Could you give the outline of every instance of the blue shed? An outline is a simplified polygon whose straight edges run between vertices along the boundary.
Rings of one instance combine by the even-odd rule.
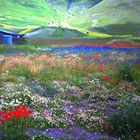
[[[3,35],[3,43],[8,45],[12,45],[13,44],[12,35]]]
[[[24,35],[23,35],[9,31],[8,31],[1,29],[0,30],[0,44],[5,44],[10,45],[15,44],[19,44],[23,43]]]

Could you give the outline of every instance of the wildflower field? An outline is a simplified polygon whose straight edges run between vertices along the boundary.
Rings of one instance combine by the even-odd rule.
[[[140,140],[140,45],[135,45],[119,44],[118,46],[111,44],[110,46],[102,44],[98,45],[85,44],[67,47],[47,46],[31,46],[27,45],[7,46],[1,45],[0,48],[0,139],[5,140]]]

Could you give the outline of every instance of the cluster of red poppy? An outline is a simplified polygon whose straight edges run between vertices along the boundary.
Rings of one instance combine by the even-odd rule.
[[[103,73],[104,71],[107,67],[106,65],[102,65],[98,67],[98,71]],[[107,81],[108,79],[109,81],[109,75],[107,74],[100,77],[102,78],[102,79]],[[87,77],[90,72],[91,74],[91,67],[90,66],[87,70],[86,75]],[[118,80],[115,79],[113,82],[114,84],[118,84]]]
[[[23,118],[27,118],[28,116],[32,114],[32,110],[27,110],[26,106],[21,106],[20,104],[17,108],[11,111],[5,110],[2,112],[0,112],[0,117],[1,119],[0,120],[2,124],[3,124],[11,118],[14,117],[17,119]]]
[[[139,48],[140,46],[139,44],[127,42],[121,42],[123,41],[120,42],[118,41],[116,42],[107,43],[105,44],[106,43],[102,44],[104,43],[100,44],[102,43],[96,44],[77,44],[80,46],[85,46],[96,47],[99,46],[97,47],[102,47],[107,46],[113,48]]]
[[[99,72],[105,72],[103,71],[107,68],[104,64],[102,67],[101,65],[98,69]],[[103,76],[102,75],[102,79],[107,80],[109,80],[109,76],[107,74]]]

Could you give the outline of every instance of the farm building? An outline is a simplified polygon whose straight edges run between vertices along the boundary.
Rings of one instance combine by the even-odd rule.
[[[15,44],[19,44],[23,43],[24,37],[25,36],[17,33],[15,33],[8,31],[0,29],[0,44],[5,44],[10,45]]]

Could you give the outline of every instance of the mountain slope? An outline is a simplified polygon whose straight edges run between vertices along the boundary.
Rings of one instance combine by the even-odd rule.
[[[88,30],[93,30],[97,28],[103,28],[103,30],[105,29],[106,31],[110,29],[111,28],[115,28],[115,30],[113,32],[114,35],[116,31],[121,33],[122,34],[136,34],[134,33],[138,31],[136,30],[140,30],[140,20],[139,16],[140,10],[140,0],[104,0],[97,5],[96,6],[89,9],[87,11],[85,14],[83,13],[80,14],[75,17],[74,17],[69,20],[69,24],[74,27],[81,28],[90,29]],[[131,28],[129,32],[126,31],[129,30],[130,27]],[[101,29],[99,30],[94,30],[97,31],[101,31]],[[108,32],[111,33],[112,29]],[[118,30],[118,31],[117,30],[118,28],[122,28]],[[79,21],[80,18],[80,23]]]
[[[109,21],[109,24],[126,23],[132,22],[133,23],[140,23],[139,12],[140,14],[140,0],[104,0],[96,7],[89,10],[89,13],[96,13],[97,16],[98,14],[98,26],[103,26],[108,24]]]
[[[45,0],[48,2],[53,5],[53,8],[54,6],[57,12],[61,11],[72,12],[74,12],[83,11],[92,7],[96,5],[102,1],[104,0]]]
[[[18,29],[18,27],[35,26],[47,26],[48,22],[52,19],[54,18],[58,18],[58,16],[56,12],[50,4],[45,2],[44,0],[8,0],[0,0],[0,26],[6,28],[10,28],[14,27]]]

